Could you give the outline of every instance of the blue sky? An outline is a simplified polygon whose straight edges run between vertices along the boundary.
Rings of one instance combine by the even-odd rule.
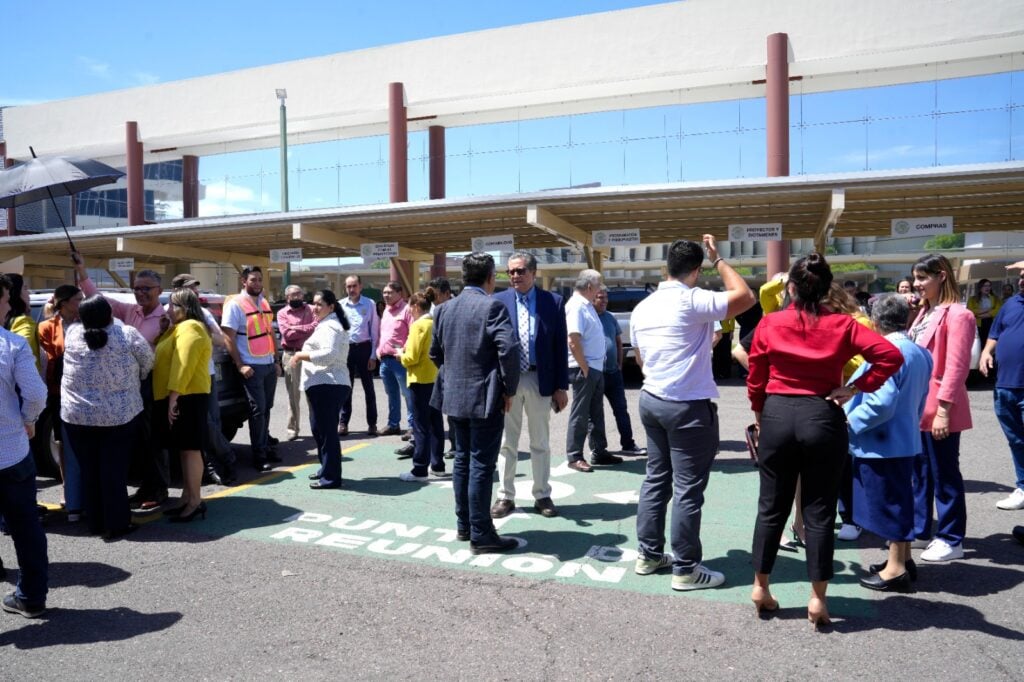
[[[657,3],[651,0],[443,0],[433,3],[414,0],[294,0],[290,2],[259,0],[177,0],[173,2],[109,0],[3,0],[0,9],[5,34],[0,82],[0,106],[39,102],[192,77],[399,42]]]

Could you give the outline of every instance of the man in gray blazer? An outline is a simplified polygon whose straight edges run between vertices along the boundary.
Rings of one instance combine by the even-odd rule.
[[[493,258],[486,253],[474,252],[464,258],[462,267],[464,286],[462,293],[436,310],[430,356],[440,370],[430,404],[448,416],[455,433],[456,451],[453,472],[453,482],[457,522],[457,539],[469,540],[473,554],[504,552],[517,547],[517,540],[498,536],[490,514],[494,471],[501,442],[504,416],[518,387],[520,370],[519,343],[506,306],[490,296],[495,286],[495,266]]]

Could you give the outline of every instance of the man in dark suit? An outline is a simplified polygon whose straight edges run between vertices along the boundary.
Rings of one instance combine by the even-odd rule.
[[[549,425],[551,408],[561,411],[567,404],[568,375],[566,319],[563,298],[535,285],[537,262],[533,254],[515,253],[508,260],[507,270],[512,287],[494,296],[508,309],[520,346],[520,384],[509,411],[504,418],[504,442],[500,452],[501,482],[497,500],[491,509],[492,518],[503,518],[515,509],[515,482],[519,442],[525,409],[529,431],[533,484],[534,508],[545,517],[558,516],[551,499]]]
[[[470,540],[472,553],[477,554],[509,551],[517,546],[516,539],[499,537],[489,513],[494,473],[502,431],[503,419],[517,390],[520,372],[519,345],[507,308],[491,296],[495,285],[495,267],[493,258],[486,253],[474,252],[464,258],[462,267],[464,287],[460,296],[446,303],[435,311],[434,330],[429,356],[440,369],[430,404],[448,416],[455,431],[456,452],[453,470],[453,482],[457,522],[457,539]]]

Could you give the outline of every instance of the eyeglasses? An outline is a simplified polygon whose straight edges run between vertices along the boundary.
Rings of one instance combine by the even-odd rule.
[[[506,273],[511,276],[520,276],[524,275],[528,272],[528,268],[519,267],[521,268],[509,268]]]
[[[133,291],[137,293],[147,293],[152,290],[158,288],[155,286],[133,286]]]

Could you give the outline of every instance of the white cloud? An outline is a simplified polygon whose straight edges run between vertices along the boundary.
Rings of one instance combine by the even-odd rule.
[[[157,75],[152,73],[141,71],[137,71],[133,73],[132,77],[136,85],[151,85],[160,82],[160,77]]]
[[[199,216],[212,216],[257,213],[260,209],[260,204],[253,189],[231,183],[218,182],[205,185],[205,197],[199,201]]]
[[[112,77],[110,64],[85,56],[78,56],[77,60],[80,66],[84,67],[92,75],[109,81]]]

